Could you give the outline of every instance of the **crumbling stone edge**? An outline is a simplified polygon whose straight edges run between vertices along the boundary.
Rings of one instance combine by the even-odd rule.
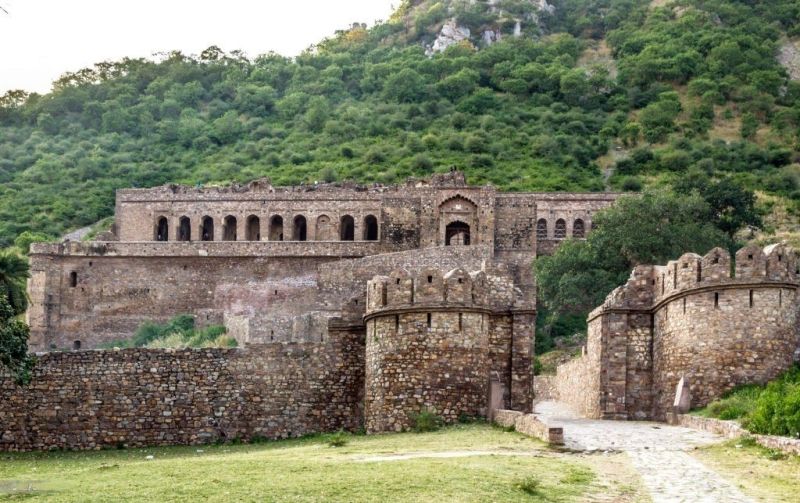
[[[667,419],[670,424],[714,433],[730,439],[738,438],[748,436],[753,438],[756,442],[762,446],[770,449],[779,450],[785,453],[800,456],[800,438],[795,438],[767,435],[754,434],[746,430],[737,421],[716,419],[684,414],[668,414]]]
[[[539,439],[551,445],[564,445],[564,433],[562,427],[551,427],[533,414],[527,414],[517,411],[497,409],[492,414],[493,422],[504,427],[509,427],[513,426],[517,432]]]

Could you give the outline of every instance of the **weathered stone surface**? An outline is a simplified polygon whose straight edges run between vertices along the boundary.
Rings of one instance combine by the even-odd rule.
[[[611,419],[662,419],[672,410],[676,386],[681,379],[687,379],[691,408],[704,406],[736,386],[751,383],[765,383],[789,368],[800,345],[797,262],[794,251],[782,245],[772,245],[763,250],[757,247],[745,247],[736,254],[735,277],[730,275],[730,258],[725,250],[715,248],[703,257],[687,254],[665,266],[639,266],[634,270],[628,283],[612,292],[603,304],[590,314],[586,355],[558,368],[557,386],[560,399],[571,404],[585,416]]]

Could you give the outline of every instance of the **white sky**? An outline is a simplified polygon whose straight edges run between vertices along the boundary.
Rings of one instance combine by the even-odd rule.
[[[354,22],[364,22],[371,25],[378,19],[386,20],[400,0],[267,0],[257,1],[235,0],[0,0],[0,5],[10,13],[0,12],[0,95],[13,88],[42,93],[50,91],[51,83],[64,73],[87,67],[104,60],[117,60],[123,57],[151,57],[152,53],[179,50],[187,54],[198,54],[210,45],[216,45],[226,51],[241,49],[250,57],[271,51],[291,56]]]

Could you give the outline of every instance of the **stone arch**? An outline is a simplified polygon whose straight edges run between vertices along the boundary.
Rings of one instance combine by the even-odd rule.
[[[454,234],[459,236],[456,241],[462,244],[470,244],[478,241],[477,237],[477,205],[469,199],[458,194],[445,199],[439,206],[440,244],[450,245]],[[472,235],[471,229],[475,229],[475,235]],[[467,243],[463,243],[464,239],[468,237]],[[459,226],[453,224],[461,224],[459,230]]]
[[[537,239],[542,240],[546,240],[548,237],[548,223],[546,219],[542,218],[537,221],[536,234]]]
[[[373,215],[367,215],[364,219],[363,239],[366,241],[377,241],[379,236],[378,226],[378,222],[377,218]]]
[[[583,220],[579,218],[574,221],[573,226],[573,234],[572,232],[574,238],[585,238],[585,225]]]
[[[467,246],[470,245],[471,236],[470,235],[470,227],[467,223],[460,221],[455,221],[448,224],[445,231],[445,246],[459,245],[463,245]]]
[[[246,220],[246,241],[260,241],[261,239],[260,218],[255,215],[249,215]]]
[[[335,240],[336,235],[334,223],[328,215],[322,214],[317,217],[315,229],[315,240],[320,241],[331,241]]]
[[[191,223],[190,218],[186,216],[182,216],[179,220],[178,241],[191,241]]]
[[[340,220],[340,241],[355,241],[355,222],[353,217],[349,215],[343,215]]]
[[[269,241],[284,241],[284,225],[283,218],[279,215],[275,215],[270,218],[269,225]]]
[[[155,230],[155,241],[169,241],[168,231],[169,233],[169,226],[167,218],[162,216],[157,219]]]
[[[214,241],[214,221],[212,217],[208,216],[203,216],[201,223],[201,230],[200,235],[202,241]]]
[[[223,241],[237,241],[237,220],[235,216],[229,215],[224,218],[223,223]]]
[[[556,239],[562,239],[566,238],[567,230],[566,223],[564,219],[558,219],[555,224],[554,237]]]
[[[296,215],[293,220],[293,228],[292,239],[295,241],[307,241],[307,221],[304,215]]]

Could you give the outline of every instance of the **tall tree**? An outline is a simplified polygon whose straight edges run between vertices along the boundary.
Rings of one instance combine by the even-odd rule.
[[[29,327],[24,323],[16,318],[15,311],[4,296],[0,296],[0,364],[10,370],[18,383],[25,383],[29,378],[33,359],[29,356],[27,343],[29,335]]]
[[[17,252],[11,249],[0,250],[0,296],[5,299],[13,310],[15,315],[23,313],[27,308],[26,281],[30,274],[27,260]]]

